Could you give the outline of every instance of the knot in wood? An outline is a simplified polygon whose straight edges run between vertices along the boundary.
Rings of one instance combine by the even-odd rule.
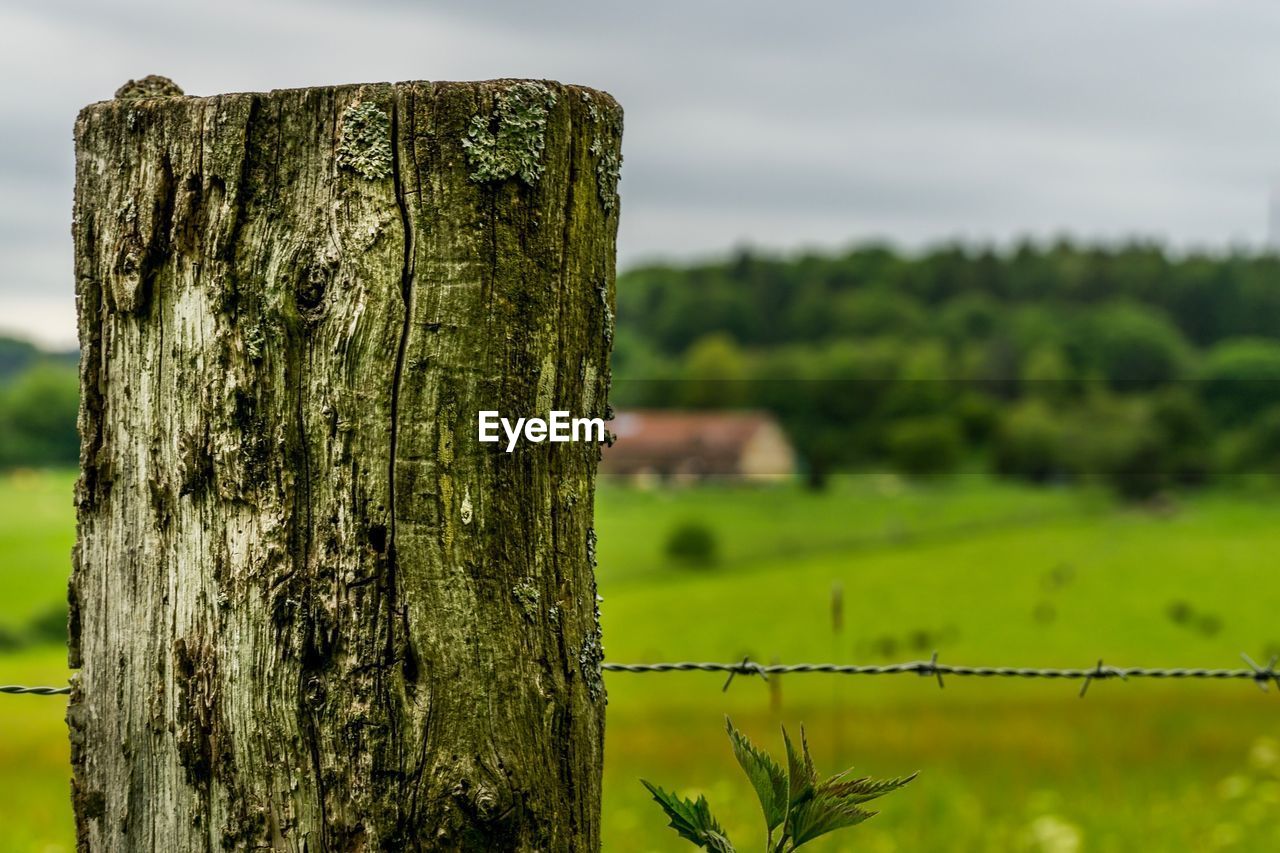
[[[184,91],[169,78],[158,75],[149,75],[142,78],[128,81],[116,91],[114,97],[118,99],[139,99],[184,96]]]

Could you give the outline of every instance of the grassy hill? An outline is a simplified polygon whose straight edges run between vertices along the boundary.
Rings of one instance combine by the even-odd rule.
[[[1280,642],[1271,606],[1279,590],[1268,561],[1280,548],[1274,501],[1208,491],[1159,513],[1117,507],[1098,492],[1037,490],[965,476],[920,487],[886,475],[839,478],[830,491],[706,489],[641,492],[606,486],[598,495],[599,575],[608,660],[706,659],[881,661],[925,657],[936,646],[947,662],[1085,666],[1094,663],[1235,665],[1240,651],[1259,656]],[[1076,683],[950,680],[941,692],[931,679],[788,676],[776,682],[782,707],[772,708],[769,685],[739,677],[727,693],[719,675],[611,675],[606,755],[605,850],[685,850],[637,781],[642,777],[689,794],[705,792],[741,850],[757,848],[759,814],[721,733],[726,712],[760,744],[778,750],[777,723],[806,724],[820,771],[854,765],[872,776],[922,770],[914,786],[884,801],[879,818],[812,850],[1261,850],[1280,844],[1271,815],[1280,796],[1275,697],[1244,683],[1100,683],[1081,701]],[[0,697],[0,733],[0,763],[0,850],[71,849],[73,839],[66,793],[67,763],[61,699]],[[0,624],[20,625],[62,599],[71,533],[70,475],[30,475],[0,479],[0,560],[8,584]],[[720,560],[708,568],[672,564],[663,548],[671,529],[692,520],[714,531]],[[0,682],[56,682],[66,675],[59,648],[37,647],[0,657]],[[835,582],[844,589],[844,631],[832,632],[829,600]]]

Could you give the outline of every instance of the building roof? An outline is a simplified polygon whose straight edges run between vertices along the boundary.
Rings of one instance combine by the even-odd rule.
[[[759,411],[716,411],[630,410],[619,413],[609,426],[616,439],[614,445],[603,452],[602,469],[605,473],[632,473],[648,469],[661,472],[679,471],[702,474],[736,473],[740,461],[748,445],[761,430],[780,430],[772,414]]]

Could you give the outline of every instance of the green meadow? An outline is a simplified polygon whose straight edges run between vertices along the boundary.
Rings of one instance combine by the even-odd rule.
[[[612,661],[714,660],[882,662],[926,658],[936,648],[945,662],[1033,666],[1148,665],[1238,666],[1241,651],[1258,658],[1280,649],[1275,558],[1280,552],[1277,495],[1208,491],[1149,509],[1129,509],[1090,489],[1035,489],[964,475],[921,485],[887,475],[839,477],[820,495],[789,486],[641,491],[606,485],[598,493],[599,576],[607,658]],[[704,793],[741,851],[763,846],[758,809],[723,736],[725,715],[771,752],[781,750],[780,724],[806,728],[820,772],[854,767],[876,777],[921,771],[913,785],[880,801],[881,814],[866,824],[811,844],[814,851],[1079,851],[1280,849],[1275,813],[1280,801],[1280,696],[1245,682],[1098,682],[1080,699],[1078,682],[948,679],[944,686],[917,676],[855,677],[812,675],[735,679],[726,692],[718,674],[610,674],[603,819],[606,851],[685,851],[638,781],[641,777],[691,796]],[[0,696],[0,850],[69,850],[73,847],[62,698]],[[70,474],[24,474],[0,478],[0,570],[6,580],[0,627],[14,637],[63,599],[73,528]],[[35,642],[0,654],[0,683],[58,683],[67,677],[63,650]],[[711,531],[717,558],[709,565],[679,565],[665,553],[669,532],[690,521]],[[843,621],[838,631],[832,621],[832,595],[842,589]]]

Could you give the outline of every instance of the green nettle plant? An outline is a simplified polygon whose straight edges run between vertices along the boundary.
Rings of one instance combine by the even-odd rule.
[[[768,831],[765,853],[787,853],[814,839],[838,829],[858,825],[877,813],[862,809],[861,805],[904,786],[915,778],[917,774],[890,780],[876,780],[868,778],[847,779],[848,770],[820,782],[811,758],[804,732],[801,727],[801,750],[798,754],[784,727],[783,732],[788,765],[786,770],[735,728],[727,717],[726,726],[735,756],[754,788],[761,805]],[[680,836],[713,853],[737,853],[712,813],[704,796],[693,802],[641,780],[670,819],[670,825]]]

